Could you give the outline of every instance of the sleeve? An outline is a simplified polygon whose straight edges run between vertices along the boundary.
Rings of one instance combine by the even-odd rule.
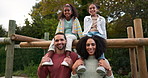
[[[73,75],[71,72],[71,77],[69,78],[79,78],[78,75],[78,74]]]
[[[104,78],[114,78],[113,74],[111,76],[107,76]]]
[[[61,32],[62,32],[61,25],[62,25],[62,21],[60,20],[57,27],[56,32],[56,33]]]
[[[76,25],[77,29],[77,31],[80,39],[81,38],[83,37],[82,30],[79,20],[77,18],[75,19],[77,27]]]
[[[83,25],[84,28],[83,35],[86,35],[86,29],[87,31],[86,22],[86,16],[84,19],[84,27]]]
[[[103,34],[105,39],[107,39],[107,35],[106,26],[106,21],[104,17],[103,18],[102,22],[101,25],[102,23]]]
[[[71,60],[72,58],[73,64],[77,59],[78,61],[78,56],[75,52],[71,52],[70,54]]]

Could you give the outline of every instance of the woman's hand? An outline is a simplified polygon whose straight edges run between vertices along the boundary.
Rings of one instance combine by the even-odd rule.
[[[100,64],[98,65],[104,67],[107,71],[107,76],[111,76],[112,74],[111,66],[109,64],[106,60],[101,59],[101,61],[100,59],[98,64]]]

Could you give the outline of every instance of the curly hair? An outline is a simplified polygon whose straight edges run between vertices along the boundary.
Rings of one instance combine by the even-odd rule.
[[[78,54],[80,55],[82,59],[88,59],[89,55],[86,49],[86,44],[87,40],[91,38],[92,39],[95,41],[96,45],[96,49],[94,55],[97,60],[100,56],[101,58],[101,56],[106,50],[106,40],[104,38],[94,35],[92,37],[86,36],[82,38],[78,41],[76,49]]]
[[[78,13],[75,7],[71,4],[65,4],[63,8],[61,13],[59,14],[58,19],[64,19],[65,18],[64,11],[64,7],[70,7],[72,11],[71,19],[73,16],[74,20],[77,16],[78,18]]]

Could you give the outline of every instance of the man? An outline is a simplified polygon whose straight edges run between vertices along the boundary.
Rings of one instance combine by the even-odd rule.
[[[54,38],[54,41],[55,51],[52,57],[51,56],[52,62],[55,64],[51,65],[42,65],[42,63],[50,59],[47,55],[46,57],[47,54],[43,57],[40,64],[38,68],[38,72],[36,73],[38,73],[38,77],[41,78],[46,78],[49,73],[50,78],[70,78],[71,72],[72,71],[71,68],[72,65],[78,58],[77,54],[75,52],[71,52],[70,55],[70,57],[66,57],[65,51],[66,43],[67,43],[66,36],[62,33],[57,33]],[[63,61],[63,60],[67,62],[69,65],[69,67],[61,65],[61,64]]]

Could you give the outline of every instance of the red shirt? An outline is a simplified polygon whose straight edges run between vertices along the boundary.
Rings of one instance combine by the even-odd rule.
[[[65,54],[56,54],[56,53],[52,56],[51,60],[52,58],[53,64],[52,66],[42,66],[38,68],[38,74],[39,74],[41,78],[46,78],[47,74],[49,73],[50,74],[50,78],[70,78],[71,74],[71,70],[72,72],[71,68],[70,68],[66,66],[61,65],[61,64],[66,56]],[[75,52],[71,52],[70,55],[71,58],[74,63],[78,58],[77,54]]]

